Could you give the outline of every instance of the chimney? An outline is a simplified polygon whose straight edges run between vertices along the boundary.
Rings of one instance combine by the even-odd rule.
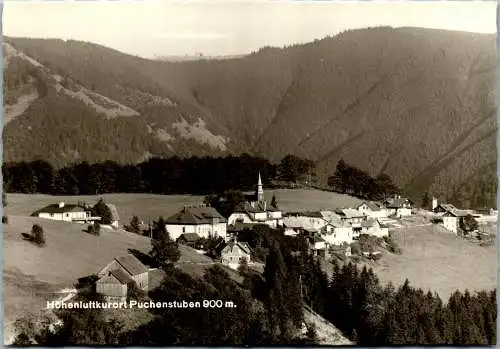
[[[60,202],[59,204],[59,208],[63,208],[65,206],[64,202]]]
[[[438,205],[438,199],[434,197],[433,196],[432,203],[432,210],[434,210]]]

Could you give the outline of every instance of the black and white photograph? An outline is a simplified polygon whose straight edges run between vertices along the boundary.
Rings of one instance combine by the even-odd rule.
[[[5,0],[2,5],[3,129],[2,133],[3,343],[9,346],[227,346],[464,346],[497,345],[497,286],[497,3],[493,1],[284,1],[263,0],[23,1]]]

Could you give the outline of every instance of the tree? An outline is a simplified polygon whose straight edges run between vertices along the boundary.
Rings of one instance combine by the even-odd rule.
[[[460,220],[459,226],[461,231],[464,233],[469,233],[474,231],[478,229],[479,226],[477,221],[476,220],[473,216],[469,214]]]
[[[21,333],[17,335],[12,343],[13,346],[32,346],[33,344],[33,343],[30,339],[27,334],[23,333]]]
[[[277,200],[275,194],[273,194],[271,202],[271,206],[275,208],[278,208],[278,205]]]
[[[241,276],[245,277],[249,270],[248,267],[248,263],[246,258],[241,258],[240,261],[238,268],[238,272]]]
[[[112,214],[110,208],[107,206],[102,198],[101,197],[97,203],[96,203],[92,209],[92,214],[95,216],[101,217],[101,221],[99,221],[103,224],[111,224],[112,220]]]
[[[180,252],[178,247],[178,243],[172,240],[166,228],[165,231],[160,234],[154,239],[152,239],[152,249],[150,253],[153,258],[155,258],[156,262],[161,266],[165,266],[173,264],[179,260],[180,256]]]
[[[145,297],[145,292],[138,287],[136,281],[132,281],[127,284],[127,301],[133,300],[140,301],[144,299]]]
[[[427,209],[427,210],[430,209],[430,206],[432,202],[428,192],[425,192],[422,198],[422,208]]]
[[[141,234],[139,219],[137,216],[133,216],[127,230],[136,234]]]
[[[298,181],[304,174],[312,173],[314,168],[314,164],[311,160],[303,159],[294,155],[289,154],[283,158],[278,166],[278,170],[280,175],[280,178],[285,181],[294,182]]]
[[[42,227],[40,225],[36,224],[32,226],[31,234],[33,243],[34,243],[39,246],[44,246],[45,244],[44,231]]]

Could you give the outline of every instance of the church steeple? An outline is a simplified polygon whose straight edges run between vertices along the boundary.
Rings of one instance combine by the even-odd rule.
[[[256,195],[257,197],[257,201],[259,202],[263,202],[264,200],[264,194],[262,182],[260,172],[259,170],[258,178],[257,191]]]

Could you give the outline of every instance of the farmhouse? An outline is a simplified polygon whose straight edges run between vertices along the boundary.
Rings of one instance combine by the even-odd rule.
[[[344,224],[348,224],[354,226],[360,227],[361,222],[366,221],[367,217],[367,215],[366,214],[355,209],[347,208],[343,209],[339,209],[334,212],[339,216],[341,220]]]
[[[464,210],[460,210],[454,209],[456,210],[449,211],[443,214],[442,216],[443,224],[444,228],[456,234],[458,234],[459,228],[460,228],[460,224],[463,219],[469,215],[469,212]]]
[[[326,227],[326,228],[322,234],[322,238],[324,239],[326,243],[330,245],[334,245],[338,246],[347,243],[349,244],[353,242],[354,233],[352,225],[347,225],[339,221],[330,221]]]
[[[259,174],[256,192],[254,197],[236,206],[236,207],[228,219],[228,224],[232,225],[236,223],[259,223],[266,224],[273,228],[283,225],[282,216],[282,212],[279,208],[267,203],[264,197],[264,193],[260,173]]]
[[[356,209],[360,212],[365,214],[366,216],[374,218],[385,218],[389,215],[385,207],[381,204],[376,202],[366,201],[360,204]]]
[[[204,205],[200,205],[198,206],[185,206],[181,211],[166,219],[166,228],[173,240],[177,240],[183,233],[195,233],[204,238],[215,238],[219,237],[226,238],[227,226],[227,221],[215,208]]]
[[[103,294],[106,300],[111,301],[123,301],[126,299],[128,284],[131,282],[135,282],[140,289],[147,291],[148,289],[148,268],[143,264],[134,256],[131,254],[130,254],[116,258],[107,265],[97,274],[99,278],[96,284],[96,292]]]
[[[34,212],[31,216],[48,219],[64,221],[70,222],[77,221],[85,222],[97,219],[97,217],[91,217],[90,210],[82,205],[76,204],[65,204],[63,201],[58,204],[52,204],[45,207],[39,210]]]
[[[388,216],[394,216],[399,218],[411,215],[414,203],[408,198],[403,198],[399,196],[395,197],[384,202],[388,212]]]
[[[251,250],[249,246],[246,242],[241,242],[234,240],[227,242],[223,242],[216,247],[217,252],[220,256],[221,263],[228,266],[233,269],[237,269],[241,261],[242,260],[246,260],[247,264],[251,262]]]

